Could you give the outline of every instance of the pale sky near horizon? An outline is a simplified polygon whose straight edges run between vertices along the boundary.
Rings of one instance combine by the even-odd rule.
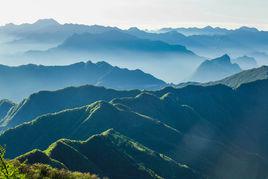
[[[268,30],[268,0],[0,0],[0,24],[3,25],[9,23],[21,24],[22,23],[32,23],[39,19],[49,18],[53,18],[61,23],[99,24],[102,25],[117,26],[123,28],[135,26],[142,28],[154,29],[164,27],[192,27],[194,26],[201,27],[209,25],[230,28],[236,28],[242,26],[256,27],[260,29]]]

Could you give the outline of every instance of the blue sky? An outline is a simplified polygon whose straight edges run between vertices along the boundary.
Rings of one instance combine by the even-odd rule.
[[[254,26],[259,28],[268,30],[268,0],[0,0],[1,4],[0,9],[0,24],[5,24],[11,22],[16,23],[33,22],[41,18],[53,18],[62,23],[68,22],[88,24],[96,24],[116,26],[127,28],[133,26],[137,26],[143,28],[153,29],[163,27],[196,26],[200,27],[208,25],[215,26],[220,26],[230,28],[235,28],[241,26]]]

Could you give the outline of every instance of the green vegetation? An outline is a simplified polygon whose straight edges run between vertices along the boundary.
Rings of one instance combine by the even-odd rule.
[[[59,140],[46,149],[43,154],[47,154],[47,157],[64,164],[69,170],[96,173],[101,176],[107,176],[112,179],[136,178],[180,178],[202,178],[202,176],[186,166],[179,164],[170,158],[161,154],[157,153],[137,142],[122,135],[114,130],[110,129],[101,134],[92,136],[88,140],[84,141]],[[32,159],[32,153],[38,151],[34,150],[33,152],[25,154],[24,156],[18,158],[22,162],[26,161],[27,162],[35,163]],[[35,162],[41,162],[37,157]],[[42,163],[50,162],[45,159]]]
[[[13,108],[7,116],[1,121],[1,125],[6,128],[10,128],[23,123],[28,122],[37,117],[48,113],[52,113],[61,111],[61,110],[84,106],[96,101],[101,100],[109,101],[115,98],[137,96],[140,92],[139,90],[123,91],[118,91],[111,89],[107,89],[103,87],[97,87],[89,85],[78,87],[71,87],[55,91],[43,91],[33,94],[28,98],[24,100]],[[50,102],[53,101],[53,103]]]
[[[65,138],[77,140],[86,140],[89,136],[100,133],[111,128],[112,128],[125,135],[153,149],[161,152],[176,148],[177,141],[182,138],[180,132],[149,117],[132,112],[133,111],[124,110],[110,103],[102,101],[98,101],[90,105],[69,110],[62,111],[58,113],[50,114],[42,116],[28,123],[18,126],[3,133],[0,137],[0,143],[6,144],[8,152],[8,157],[15,157],[31,150],[36,149],[44,150],[46,148],[52,143],[62,138]],[[162,134],[158,132],[162,130]]]
[[[61,169],[67,169],[67,167],[63,164],[53,159],[52,159],[43,153],[42,151],[35,149],[20,156],[15,159],[23,163],[27,158],[27,164],[33,164],[38,163],[50,165],[51,167]]]
[[[5,152],[6,152],[4,148],[1,145],[0,148],[0,178],[9,179],[18,179],[23,178],[21,179],[25,178],[25,175],[20,172],[19,170],[12,162],[8,161],[5,160]]]
[[[128,98],[114,99],[111,103],[121,105],[127,106],[131,110],[147,116],[149,116],[162,122],[181,132],[186,133],[190,130],[192,130],[192,124],[197,122],[200,127],[193,131],[197,134],[202,135],[207,135],[200,129],[210,127],[208,122],[201,117],[194,109],[189,106],[181,104],[180,100],[176,98],[176,95],[172,92],[167,93],[160,97],[157,96],[152,93],[145,92],[147,93],[142,93],[137,96],[133,98]]]
[[[95,175],[89,174],[90,173],[71,172],[65,169],[59,169],[53,168],[49,165],[41,164],[37,161],[39,161],[42,159],[38,158],[34,158],[37,160],[33,165],[25,164],[27,163],[22,163],[17,160],[7,161],[5,158],[5,150],[1,145],[0,147],[0,178],[7,179],[36,179],[43,178],[64,179],[97,179],[99,178]],[[33,159],[31,159],[31,153],[25,154],[26,157],[27,155],[27,161],[25,158],[24,162],[29,162],[28,158],[29,159],[33,161]],[[50,164],[52,163],[47,163]]]
[[[28,164],[22,164],[16,161],[13,161],[14,165],[19,171],[23,177],[19,177],[19,179],[23,178],[24,177],[26,179],[39,179],[43,178],[54,179],[97,179],[100,178],[96,175],[87,173],[73,172],[63,169],[57,169],[53,168],[48,165],[40,164],[26,165]]]

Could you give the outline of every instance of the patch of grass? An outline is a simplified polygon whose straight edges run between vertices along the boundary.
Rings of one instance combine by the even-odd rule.
[[[23,176],[27,179],[39,179],[43,178],[62,179],[98,179],[100,178],[96,175],[91,174],[87,173],[73,172],[63,169],[56,169],[44,164],[34,164],[32,165],[22,164],[19,162],[15,160],[16,161],[12,161],[13,164]]]

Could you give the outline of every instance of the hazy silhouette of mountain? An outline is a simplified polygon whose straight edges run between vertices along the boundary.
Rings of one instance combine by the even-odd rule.
[[[224,53],[227,53],[233,56],[242,56],[246,54],[255,57],[258,63],[262,65],[268,63],[267,60],[260,59],[253,55],[253,52],[260,51],[267,52],[267,46],[268,32],[264,31],[260,31],[256,28],[244,27],[238,28],[240,29],[229,30],[222,28],[214,28],[209,26],[202,28],[165,28],[159,31],[162,33],[151,33],[142,31],[135,27],[128,30],[124,30],[114,27],[108,27],[96,25],[91,26],[78,24],[60,24],[52,19],[44,19],[32,24],[24,24],[18,25],[10,24],[0,27],[0,34],[13,36],[15,40],[13,44],[10,44],[10,47],[21,42],[26,44],[29,43],[47,44],[46,48],[40,48],[43,49],[51,48],[59,44],[76,33],[80,35],[84,33],[97,34],[115,30],[123,33],[127,33],[143,39],[156,40],[162,41],[174,45],[179,45],[184,46],[201,56],[211,57],[220,55]],[[29,50],[41,50],[33,45],[32,45]]]
[[[159,30],[158,31],[158,32],[163,33],[169,32],[171,31],[175,31],[179,33],[183,34],[187,36],[196,35],[212,35],[210,36],[217,35],[224,35],[228,33],[230,31],[224,28],[216,27],[214,28],[210,26],[207,26],[203,28],[189,27],[191,28],[163,28]]]
[[[97,34],[76,34],[67,39],[66,41],[57,48],[65,50],[69,50],[102,51],[110,51],[119,50],[143,52],[156,53],[180,53],[183,55],[195,55],[184,47],[179,45],[170,45],[166,43],[159,41],[154,41],[137,38],[136,36],[133,36],[126,33],[115,30]]]
[[[89,25],[75,24],[61,24],[56,21],[53,19],[41,19],[32,24],[25,23],[20,25],[10,24],[0,27],[0,33],[11,35],[15,36],[19,41],[30,42],[34,41],[40,43],[40,39],[44,42],[55,42],[59,43],[75,33],[101,33],[109,30],[116,29],[118,28],[113,27],[106,27],[97,25],[87,26]]]
[[[30,64],[14,67],[0,65],[0,82],[2,85],[0,91],[1,92],[0,97],[15,100],[21,100],[33,93],[42,90],[55,90],[70,86],[79,86],[88,84],[117,89],[159,89],[167,85],[166,83],[156,78],[149,74],[145,73],[140,70],[130,70],[112,66],[105,62],[93,63],[89,61],[85,63],[82,62],[65,66],[47,66]]]
[[[251,32],[258,32],[260,31],[256,28],[252,27],[243,26],[235,30],[235,32],[246,32],[244,31]]]
[[[246,55],[254,57],[259,65],[268,64],[267,59],[255,53],[261,51],[267,52],[268,33],[265,31],[260,31],[254,28],[244,27],[233,30],[227,30],[223,28],[214,28],[210,27],[200,28],[189,28],[188,30],[205,32],[197,35],[186,36],[173,29],[167,30],[162,33],[150,33],[134,27],[127,30],[122,30],[115,27],[107,27],[95,25],[91,26],[75,24],[65,24],[61,25],[53,20],[41,20],[33,24],[7,25],[1,28],[0,33],[8,33],[15,36],[15,41],[7,46],[11,49],[20,49],[20,47],[14,48],[14,45],[19,45],[22,40],[24,44],[30,43],[29,47],[23,47],[28,53],[22,57],[35,63],[53,62],[59,64],[61,59],[68,60],[74,62],[74,59],[86,58],[105,59],[111,62],[118,60],[117,64],[122,64],[122,61],[127,61],[132,63],[124,63],[128,67],[133,66],[137,60],[144,61],[154,60],[157,61],[172,61],[173,63],[165,68],[171,68],[171,66],[180,66],[182,70],[178,70],[176,74],[174,69],[170,70],[175,74],[164,75],[165,72],[161,73],[160,66],[168,63],[159,64],[155,70],[148,67],[153,65],[140,62],[140,67],[135,66],[156,75],[165,80],[178,83],[191,74],[204,58],[200,58],[188,54],[185,58],[185,54],[182,49],[194,52],[202,56],[211,58],[227,53],[233,56],[241,56]],[[48,52],[40,52],[56,46],[59,45],[63,51],[59,51],[59,48],[52,49]],[[111,42],[113,36],[116,36],[119,40],[113,39],[113,46]],[[140,42],[134,41],[133,36],[140,39]],[[122,42],[123,37],[130,41],[128,42]],[[80,47],[74,49],[74,44]],[[178,76],[179,80],[175,80],[175,76]],[[154,42],[145,42],[147,39]],[[126,36],[126,34],[131,35],[132,38]],[[88,42],[82,41],[84,37]],[[68,47],[71,51],[63,49]],[[178,49],[177,53],[172,52]],[[113,33],[118,31],[118,35]],[[18,60],[15,55],[14,59]],[[187,28],[183,29],[187,32]],[[179,60],[175,63],[175,59]],[[79,43],[79,36],[81,42]]]
[[[235,63],[237,64],[244,70],[250,69],[258,67],[257,63],[255,59],[255,58],[247,56],[241,56],[243,57],[239,57],[235,59],[230,60],[233,62],[231,63]]]
[[[209,26],[204,28],[178,28],[178,30],[170,28],[162,29],[162,31],[155,33],[141,32],[137,29],[131,28],[128,32],[141,38],[145,38],[164,41],[165,42],[175,44],[179,44],[185,46],[192,51],[202,56],[211,57],[220,55],[225,53],[231,54],[233,56],[242,56],[245,54],[255,57],[258,63],[263,65],[268,63],[266,59],[258,58],[254,54],[255,51],[261,51],[259,50],[267,51],[267,46],[268,32],[264,31],[260,31],[256,28],[242,27],[238,29],[233,30],[229,30],[222,28],[213,28]]]
[[[166,81],[179,81],[183,79],[193,71],[205,58],[200,57],[185,47],[180,45],[173,45],[159,40],[155,40],[140,38],[122,31],[117,30],[113,30],[97,34],[83,33],[85,34],[75,34],[68,38],[61,44],[54,48],[42,51],[28,51],[25,55],[27,58],[32,59],[37,63],[41,63],[44,61],[61,63],[63,59],[68,61],[72,61],[75,59],[83,59],[87,58],[98,59],[105,59],[107,62],[130,68],[138,68],[143,70]],[[181,68],[180,71],[176,69]]]
[[[215,81],[226,77],[232,75],[241,71],[241,69],[238,64],[235,64],[231,63],[231,60],[229,56],[228,55],[224,55],[224,56],[215,59],[209,60],[207,60],[200,65],[190,79],[190,81],[203,82]]]
[[[40,19],[35,22],[34,25],[39,26],[55,26],[60,25],[57,21],[51,18],[52,19]]]
[[[258,65],[263,66],[263,65],[267,65],[268,54],[266,52],[260,51],[254,51],[254,52],[247,54],[251,57],[254,57],[256,60],[258,64]]]
[[[157,33],[147,32],[134,27],[127,30],[126,29],[126,33],[130,34],[143,39],[158,40],[171,44],[186,44],[191,43],[185,35],[181,34],[176,31],[171,31],[164,33]]]

